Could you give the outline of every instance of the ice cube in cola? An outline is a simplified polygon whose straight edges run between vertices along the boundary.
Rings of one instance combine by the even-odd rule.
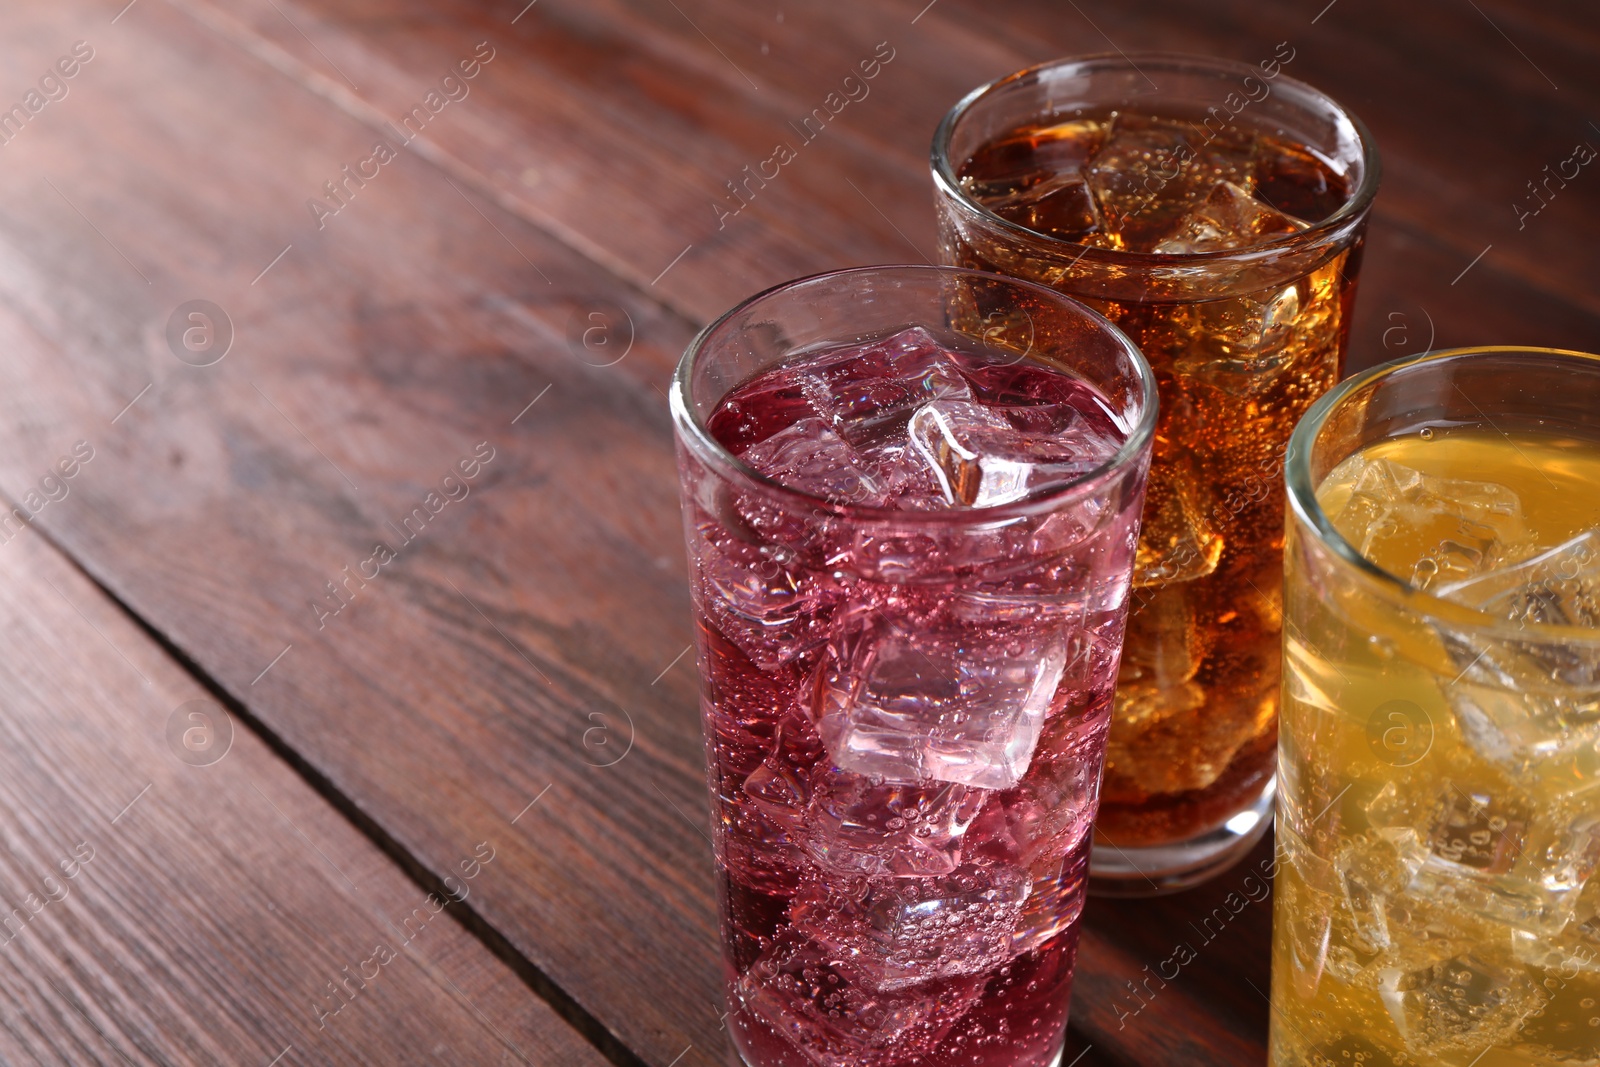
[[[769,367],[731,390],[705,419],[708,434],[755,473],[811,499],[764,491],[758,482],[706,484],[710,476],[686,466],[686,515],[699,626],[730,1001],[728,1028],[743,1056],[760,1067],[972,1067],[1049,1064],[1061,1045],[1089,850],[1143,483],[979,522],[961,516],[1045,497],[1107,467],[1124,447],[1132,427],[1088,380],[1026,357],[948,345],[915,326],[862,343],[824,347]]]

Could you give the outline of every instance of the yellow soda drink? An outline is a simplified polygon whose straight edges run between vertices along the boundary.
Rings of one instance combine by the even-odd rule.
[[[1298,429],[1288,463],[1292,511],[1286,556],[1286,627],[1273,968],[1271,1062],[1278,1067],[1495,1067],[1600,1064],[1600,759],[1600,422],[1600,359],[1573,354],[1466,352],[1413,360],[1344,387]],[[1517,354],[1543,361],[1531,377],[1553,391],[1549,410],[1533,395],[1517,397]],[[1564,371],[1573,396],[1559,397]]]

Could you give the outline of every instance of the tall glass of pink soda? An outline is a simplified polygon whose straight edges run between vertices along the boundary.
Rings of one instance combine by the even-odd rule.
[[[1029,282],[947,267],[870,267],[797,280],[752,298],[710,326],[691,344],[676,373],[672,393],[698,645],[733,1060],[758,1067],[1043,1067],[1060,1059],[1094,817],[1156,414],[1155,380],[1141,354],[1115,327],[1075,300]]]

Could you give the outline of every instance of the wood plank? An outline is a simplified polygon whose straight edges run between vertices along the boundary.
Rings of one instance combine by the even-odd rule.
[[[724,99],[736,74],[692,31],[644,33],[641,7],[622,30],[541,0],[532,45],[512,37],[463,102],[449,105],[415,148],[458,180],[471,203],[407,153],[314,234],[303,204],[372,138],[152,3],[130,11],[105,49],[115,71],[90,65],[72,98],[7,151],[4,270],[9,336],[34,331],[2,373],[11,408],[0,485],[23,486],[57,426],[103,424],[152,380],[157,385],[111,428],[104,480],[84,484],[81,509],[40,516],[92,567],[438,872],[450,868],[452,841],[502,822],[549,786],[518,827],[545,818],[474,904],[527,955],[651,1062],[715,1062],[720,1038],[706,847],[692,824],[704,816],[692,674],[676,656],[689,639],[666,423],[654,391],[691,328],[570,253],[574,246],[703,319],[764,282],[848,260],[906,258],[932,220],[911,114],[943,112],[919,66],[888,67],[869,100],[810,150],[737,221],[749,231],[686,256],[653,288],[650,281],[693,233],[712,231],[709,193],[756,155],[825,78],[795,79],[776,105]],[[208,22],[371,124],[395,117],[455,54],[451,27],[487,17],[475,11],[366,10],[341,37],[311,7],[282,6],[358,85],[389,86],[381,107],[350,91],[289,24],[258,30],[219,9],[190,5]],[[1594,318],[1482,264],[1489,296],[1449,285],[1452,249],[1398,217],[1367,260],[1366,342],[1383,352],[1388,309],[1428,312],[1451,337],[1522,326],[1571,338]],[[499,449],[482,481],[321,631],[307,602],[415,505],[448,466],[485,438]],[[1191,903],[1183,897],[1102,921],[1094,904],[1076,1015],[1109,1042],[1117,1019],[1101,995],[1152,962],[1139,935],[1180,931]],[[175,364],[160,338],[166,315],[178,301],[209,293],[242,325],[237,355],[203,372]],[[568,346],[571,322],[605,300],[627,305],[639,343],[616,368],[587,367]],[[0,43],[19,61],[44,57],[90,9],[68,7]],[[612,769],[583,742],[602,714],[619,746],[630,716],[635,747]],[[982,67],[949,62],[962,29],[933,9],[942,86]],[[43,180],[50,176],[155,282],[156,295]],[[868,118],[892,100],[900,132],[880,148]],[[477,189],[546,227],[559,243],[499,212]],[[828,39],[821,15],[788,48]],[[254,286],[249,282],[288,243],[296,247]],[[896,12],[867,8],[850,32]],[[509,421],[548,384],[552,391],[513,425]],[[1182,1021],[1209,1011],[1207,986]]]
[[[428,0],[408,0],[399,12],[358,0],[341,7],[283,4],[270,0],[230,4],[183,0],[185,9],[282,68],[298,62],[299,77],[368,122],[398,121],[450,66],[486,40],[498,53],[456,114],[444,115],[418,139],[432,159],[473,181],[579,251],[701,321],[725,311],[731,293],[744,293],[830,265],[932,256],[927,191],[917,187],[918,225],[903,238],[898,185],[883,185],[880,146],[830,130],[808,143],[789,125],[822,104],[824,95],[773,99],[751,92],[736,69],[695,35],[707,55],[662,39],[623,5],[539,4],[513,27],[518,4],[467,10],[440,20]],[[772,157],[778,141],[791,144],[798,157],[771,183],[745,174]],[[839,78],[875,56],[876,38],[860,42]],[[718,215],[740,205],[727,183],[739,184],[750,204],[729,220]],[[893,60],[872,84],[884,84],[896,72]],[[917,172],[914,158],[905,158],[903,176]],[[330,71],[344,70],[360,93]],[[854,176],[859,192],[838,176]],[[314,48],[295,27],[318,40]]]
[[[606,1062],[445,910],[445,900],[421,890],[155,645],[127,615],[37,534],[27,531],[0,545],[0,683],[5,712],[0,723],[0,1062],[39,1064],[414,1064],[452,1062],[597,1066]],[[450,885],[464,899],[493,874],[498,848],[517,831],[507,825],[491,838],[454,843],[464,867]],[[77,477],[93,478],[93,460]]]
[[[524,74],[505,89],[488,79],[474,92],[500,135],[458,126],[442,129],[437,143],[443,163],[500,191],[523,161],[520,145],[562,144],[557,164],[582,175],[566,188],[533,196],[515,189],[501,198],[509,208],[562,234],[572,225],[593,226],[577,244],[612,264],[625,255],[636,219],[619,222],[599,205],[637,189],[626,181],[611,186],[608,164],[629,129],[661,124],[663,107],[692,108],[701,119],[686,142],[697,149],[670,166],[699,165],[699,153],[725,158],[750,139],[746,104],[706,100],[708,83],[738,97],[738,75],[674,13],[639,3],[588,14],[542,3],[526,50],[520,36],[504,48]],[[1428,347],[1499,341],[1586,346],[1600,343],[1600,321],[1588,310],[1547,292],[1494,258],[1479,265],[1471,285],[1452,285],[1467,259],[1462,246],[1381,200],[1366,264],[1365,296],[1352,341],[1352,366],[1359,367]],[[1264,1007],[1223,1011],[1220,990],[1243,990],[1237,982],[1194,983],[1192,994],[1166,997],[1134,1036],[1122,1033],[1111,997],[1152,961],[1139,936],[1170,942],[1183,934],[1196,899],[1188,897],[1125,911],[1109,905],[1091,907],[1075,1025],[1103,1050],[1118,1046],[1136,1062],[1175,1062],[1209,1047],[1224,1063],[1250,1049],[1259,1058]],[[971,82],[1021,64],[1008,53],[983,52],[993,72],[965,74],[983,65],[952,63],[949,43],[971,40],[952,30],[935,22],[897,57],[911,73],[899,89],[886,71],[868,103],[842,114],[838,131],[882,146],[871,166],[850,179],[870,189],[913,243],[925,242],[929,214],[922,199],[921,144],[945,104],[932,102],[935,88],[952,99]],[[766,43],[808,61],[749,67],[763,79],[763,92],[776,80],[782,95],[772,117],[817,91],[818,72],[843,63],[851,48],[906,21],[904,11],[855,5],[832,36],[822,28],[838,11],[792,13]],[[351,5],[320,3],[303,6],[327,35],[322,46],[348,49],[353,61],[375,66],[374,54],[390,56],[396,69],[426,70],[449,54],[425,19],[399,20],[374,32],[368,13]],[[702,317],[785,273],[834,265],[851,254],[829,240],[826,256],[801,266],[790,258],[776,263],[760,248],[741,254],[737,270],[715,270],[693,256],[682,261],[676,299]],[[623,132],[598,138],[566,131],[549,139],[510,136],[517,123],[538,122],[518,101],[571,92],[571,101],[599,100],[599,121],[617,123]],[[706,20],[723,48],[736,47],[739,67],[759,51],[761,13],[739,7]],[[303,52],[296,76],[314,85],[315,57],[282,25],[273,28],[260,10],[255,25],[226,27],[248,43],[254,33],[288,56]],[[633,69],[653,63],[681,70],[638,74],[626,91],[607,89],[616,72],[610,66],[560,58],[584,40],[599,53],[625,52]],[[660,100],[642,97],[640,90],[684,79],[694,91]],[[810,219],[828,203],[850,198],[834,175],[834,188],[804,210]],[[869,258],[904,258],[908,244],[898,233]],[[1272,44],[1270,24],[1230,47],[1244,55],[1256,41]],[[380,111],[404,103],[397,88],[389,94],[368,90]],[[634,146],[666,168],[665,149],[642,140]],[[760,199],[740,221],[769,228]],[[848,176],[861,159],[841,156],[825,164]],[[676,203],[659,207],[656,226],[676,220]],[[620,268],[646,289],[650,282],[636,265]],[[1060,49],[1036,37],[1030,47],[1046,56]],[[674,802],[696,814],[693,790]],[[1259,927],[1256,948],[1264,961],[1265,926]],[[637,113],[629,113],[627,92],[640,97]],[[1057,12],[1047,25],[1060,27],[1067,21]],[[970,20],[975,30],[988,10]]]
[[[719,1060],[721,1008],[707,846],[690,817],[704,817],[704,777],[692,671],[680,662],[689,630],[666,407],[656,390],[692,329],[487,202],[456,191],[434,167],[405,153],[319,233],[303,204],[343,164],[370,152],[372,133],[164,4],[141,4],[103,35],[59,114],[46,112],[9,146],[0,183],[0,332],[9,342],[0,373],[0,486],[18,496],[76,435],[98,450],[67,498],[34,520],[388,831],[437,877],[455,869],[463,841],[505,843],[466,905],[652,1064]],[[82,2],[7,11],[0,50],[8,69],[31,69],[98,13]],[[168,349],[164,328],[175,306],[201,295],[225,306],[238,333],[232,351],[212,367],[185,366]],[[567,336],[602,295],[627,306],[637,337],[626,359],[608,368]],[[372,555],[380,538],[399,552],[336,616],[321,619],[311,605]],[[431,516],[426,500],[484,442],[467,498]],[[630,715],[636,731],[624,762],[606,769],[593,716],[604,716],[620,749]],[[409,517],[424,530],[408,542],[395,530]]]
[[[1093,900],[1088,910],[1073,1003],[1073,1027],[1087,1041],[1130,1064],[1253,1063],[1264,1062],[1268,1007],[1271,916],[1270,874],[1274,847],[1270,834],[1239,865],[1210,882],[1178,896],[1145,900]]]
[[[509,23],[526,6],[512,0],[440,25],[430,0],[408,0],[403,18],[378,19],[372,0],[248,0],[240,5],[187,1],[258,48],[301,59],[300,76],[316,82],[329,65],[281,16],[279,7],[318,29],[320,48],[362,85],[362,104],[390,116],[410,105],[420,72],[439,67],[481,33],[514,60],[481,87],[478,121],[441,128],[429,143],[455,166],[478,176],[509,206],[642,285],[680,249],[692,249],[660,287],[674,303],[699,320],[712,317],[743,292],[834,265],[932,255],[926,146],[940,115],[972,86],[1027,64],[1060,55],[1118,48],[1199,51],[1254,62],[1286,40],[1297,50],[1289,70],[1350,104],[1372,125],[1387,161],[1379,221],[1421,231],[1459,255],[1452,277],[1489,245],[1492,251],[1462,283],[1468,302],[1516,306],[1508,290],[1540,288],[1600,319],[1600,299],[1585,281],[1600,262],[1600,179],[1561,183],[1547,210],[1519,226],[1515,203],[1537,204],[1525,186],[1568,158],[1581,138],[1600,148],[1600,93],[1588,77],[1582,18],[1521,20],[1509,6],[1488,18],[1455,4],[1398,14],[1376,0],[1346,0],[1326,17],[1239,2],[1198,9],[1171,0],[1138,8],[1105,4],[1067,8],[1035,0],[998,6],[946,0],[917,18],[924,5],[831,3],[778,13],[723,0],[664,6],[654,0],[544,1]],[[818,105],[879,41],[889,42],[896,59],[810,145],[795,137],[793,121]],[[752,204],[721,228],[712,207],[749,165],[767,158],[776,139],[797,144],[797,158],[771,184],[755,183]],[[1594,347],[1600,335],[1591,324],[1571,345]],[[530,169],[540,176],[531,189],[516,177]]]
[[[1353,319],[1348,366],[1352,371],[1432,348],[1511,344],[1600,351],[1600,319],[1565,300],[1555,297],[1519,274],[1482,260],[1458,285],[1453,282],[1469,264],[1453,244],[1442,242],[1433,234],[1381,211],[1372,224],[1359,285],[1358,310]]]

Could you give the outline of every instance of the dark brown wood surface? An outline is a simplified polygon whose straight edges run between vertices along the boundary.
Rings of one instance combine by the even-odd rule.
[[[139,626],[36,533],[23,533],[0,548],[0,685],[5,695],[0,724],[0,842],[0,1061],[10,1064],[531,1063],[593,1067],[606,1061],[451,914],[454,905],[412,880],[166,654]],[[446,892],[466,903],[489,878],[513,829],[509,826],[462,847]]]
[[[78,439],[96,455],[0,556],[0,622],[16,633],[0,696],[15,774],[4,778],[5,892],[19,892],[145,781],[160,781],[118,826],[69,898],[42,911],[32,954],[1,960],[0,1058],[74,1062],[261,1062],[377,1062],[719,1064],[724,1055],[700,740],[665,383],[696,326],[767,284],[837,266],[933,256],[927,141],[941,113],[975,84],[1056,54],[1161,48],[1256,60],[1291,42],[1290,71],[1356,107],[1377,134],[1385,164],[1351,348],[1354,366],[1437,345],[1502,342],[1600,348],[1600,177],[1586,169],[1519,226],[1516,205],[1580,141],[1600,145],[1599,30],[1581,2],[1526,8],[1501,0],[1263,4],[827,1],[806,6],[697,0],[55,0],[7,5],[0,17],[0,92],[17,99],[80,40],[95,54],[0,152],[0,490],[18,502]],[[1082,1065],[1263,1062],[1270,913],[1244,865],[1198,891],[1161,901],[1091,902],[1074,1001],[1072,1056]],[[304,1004],[383,924],[437,888],[485,840],[496,852],[428,944],[320,1032]],[[213,768],[162,762],[164,715],[203,685],[235,714],[238,748]],[[226,357],[206,367],[179,361],[165,336],[175,308],[198,298],[223,307],[235,336]],[[793,127],[882,45],[893,51],[869,89],[806,144]],[[421,133],[336,205],[324,192],[421,104]],[[741,209],[727,189],[784,141],[798,154]],[[425,97],[458,62],[486,56],[464,97],[427,112]],[[158,686],[138,682],[38,577],[49,577]],[[274,823],[239,777],[270,798],[355,884]],[[432,512],[425,502],[464,459],[475,472],[466,496]],[[1182,941],[1197,954],[1171,981],[1147,981]],[[351,578],[379,540],[397,550],[374,579]],[[100,585],[78,580],[40,533]]]

